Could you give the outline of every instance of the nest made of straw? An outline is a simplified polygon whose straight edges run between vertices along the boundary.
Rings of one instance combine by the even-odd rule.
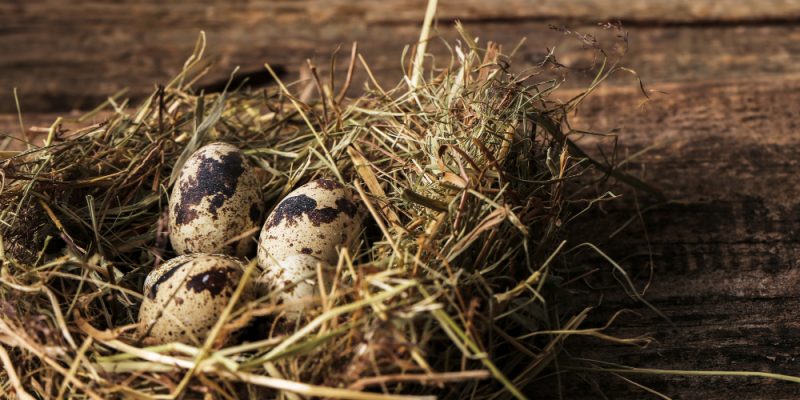
[[[191,85],[202,76],[204,37],[180,74],[130,113],[126,102],[108,101],[113,113],[105,122],[80,129],[64,140],[58,120],[41,146],[32,146],[2,162],[0,284],[1,393],[15,393],[21,397],[167,398],[183,395],[217,398],[417,398],[434,394],[449,398],[523,398],[558,354],[567,335],[585,319],[585,311],[569,315],[558,314],[548,303],[563,281],[557,278],[565,226],[598,197],[594,184],[612,174],[628,182],[639,182],[587,158],[569,139],[567,114],[616,67],[604,67],[590,90],[566,103],[549,99],[561,80],[539,78],[554,62],[517,74],[510,72],[510,59],[493,43],[483,48],[461,29],[463,43],[444,67],[432,65],[388,91],[371,77],[362,96],[347,98],[347,83],[337,94],[316,78],[317,100],[311,101],[294,94],[298,86],[278,83],[277,87],[258,91],[229,89],[221,94],[194,93]],[[342,253],[331,282],[323,282],[300,321],[288,327],[279,324],[282,306],[269,297],[231,304],[206,342],[142,347],[134,334],[144,277],[159,262],[170,257],[164,214],[169,192],[179,166],[192,151],[213,140],[238,145],[271,179],[263,186],[270,207],[295,186],[319,177],[333,178],[355,189],[372,215],[357,254]],[[372,76],[366,63],[354,51],[350,71],[358,65]],[[231,333],[248,326],[244,341],[230,341]],[[253,262],[241,286],[257,273]]]

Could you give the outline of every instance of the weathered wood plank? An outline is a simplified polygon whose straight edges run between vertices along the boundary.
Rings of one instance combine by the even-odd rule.
[[[673,202],[644,214],[649,242],[637,223],[603,247],[643,284],[647,276],[648,246],[654,252],[655,277],[646,297],[675,323],[675,328],[642,306],[610,290],[592,318],[595,325],[601,324],[617,307],[628,306],[642,316],[625,315],[609,333],[630,337],[652,332],[658,342],[643,350],[576,338],[571,348],[574,355],[640,367],[675,369],[766,371],[800,376],[797,365],[800,325],[797,321],[800,275],[797,256],[800,252],[800,198],[796,192],[800,179],[796,173],[800,154],[797,112],[790,105],[800,102],[800,82],[797,78],[781,81],[732,82],[701,85],[662,85],[671,95],[658,97],[645,108],[636,107],[641,99],[631,90],[611,89],[587,103],[574,123],[579,126],[620,127],[624,148],[632,154],[654,143],[662,144],[628,165],[630,172],[645,170],[648,181],[662,187]],[[755,378],[640,376],[628,376],[677,399],[792,399],[800,396],[800,385]],[[611,398],[649,398],[647,394],[610,375],[603,378],[595,376],[599,389]],[[602,218],[616,220],[618,224],[591,228],[586,234],[594,241],[601,240],[634,213],[628,201],[612,207]],[[598,393],[575,376],[565,379],[569,398],[598,398]],[[614,280],[607,274],[592,283],[614,285]],[[608,272],[608,265],[598,258],[596,264]]]
[[[428,0],[389,0],[378,2],[363,0],[316,0],[227,2],[215,0],[194,0],[166,3],[153,0],[138,1],[126,0],[111,3],[82,0],[66,3],[49,0],[14,0],[4,3],[3,10],[29,15],[39,15],[59,13],[76,17],[103,11],[110,21],[156,15],[164,16],[167,22],[203,17],[217,21],[228,12],[258,20],[276,18],[285,23],[320,23],[361,20],[368,23],[399,22],[419,23],[422,19]],[[593,21],[597,19],[674,23],[783,20],[800,17],[800,0],[675,0],[667,2],[654,0],[508,0],[500,3],[477,0],[439,0],[439,18],[447,20],[460,19],[561,19]]]
[[[515,0],[498,3],[479,0],[442,0],[440,16],[446,19],[482,20],[489,19],[553,19],[580,20],[592,23],[598,20],[619,20],[630,23],[691,24],[740,22],[747,21],[757,22],[762,21],[789,20],[800,16],[800,2],[793,0],[786,1],[776,0],[763,1],[751,0],[675,0],[669,1],[647,0],[586,0],[570,1],[548,0],[541,1],[531,0]],[[391,20],[380,8],[374,13],[378,15],[377,20]],[[415,22],[422,19],[411,14]],[[400,1],[400,5],[408,3]]]
[[[14,112],[12,87],[19,88],[24,110],[33,112],[87,109],[123,87],[130,87],[132,97],[140,98],[150,92],[155,84],[174,76],[190,53],[199,30],[206,29],[210,42],[209,52],[219,64],[206,83],[224,80],[237,64],[243,71],[263,74],[263,62],[285,65],[292,80],[308,57],[323,66],[336,46],[357,41],[381,80],[397,80],[400,76],[400,55],[404,45],[416,41],[425,1],[352,2],[343,0],[282,2],[256,1],[246,3],[213,1],[157,2],[122,2],[104,3],[85,1],[67,3],[44,0],[3,2],[0,9],[0,112]],[[800,34],[792,25],[760,25],[752,23],[780,19],[787,23],[800,16],[800,1],[659,1],[585,0],[575,2],[516,0],[502,4],[473,0],[463,2],[443,1],[440,7],[441,34],[450,41],[456,37],[450,20],[465,19],[474,34],[512,47],[525,35],[530,39],[519,56],[521,67],[539,61],[549,47],[558,46],[562,61],[569,65],[584,66],[591,61],[580,45],[547,28],[549,23],[567,23],[583,31],[597,31],[596,21],[621,19],[633,25],[630,33],[632,49],[628,63],[650,81],[670,81],[678,79],[711,79],[731,71],[737,76],[799,72]],[[572,75],[569,84],[580,85],[589,81],[589,73]],[[687,25],[650,27],[660,23],[683,23]],[[726,22],[708,26],[710,20]],[[344,58],[338,67],[345,68]]]

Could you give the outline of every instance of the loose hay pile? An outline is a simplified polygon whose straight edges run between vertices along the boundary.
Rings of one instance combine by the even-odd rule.
[[[362,97],[346,98],[349,81],[337,92],[314,76],[317,101],[301,99],[302,86],[283,84],[260,92],[229,88],[225,94],[202,95],[191,88],[202,75],[203,38],[179,77],[158,90],[134,113],[114,102],[115,112],[106,122],[81,129],[64,140],[57,121],[43,144],[3,161],[0,313],[1,360],[0,393],[61,398],[66,392],[89,398],[165,398],[178,395],[214,398],[403,398],[435,395],[445,398],[523,398],[535,389],[535,381],[552,368],[565,340],[586,318],[586,311],[565,315],[550,303],[569,280],[584,273],[565,256],[564,228],[595,201],[609,199],[596,191],[596,183],[612,175],[635,185],[639,182],[587,158],[570,142],[567,115],[585,95],[562,104],[548,97],[561,81],[539,77],[554,64],[512,75],[508,59],[491,43],[485,49],[461,30],[465,44],[447,64],[418,69],[399,87],[387,91],[371,78]],[[354,189],[370,213],[356,252],[342,251],[328,281],[319,273],[319,294],[305,300],[304,315],[293,324],[275,295],[229,304],[206,342],[145,346],[135,332],[145,274],[175,255],[169,244],[166,213],[169,193],[180,165],[200,146],[215,141],[235,144],[261,169],[267,210],[298,185],[321,177],[338,181]],[[259,272],[251,260],[239,287],[244,288]],[[590,90],[616,69],[605,67]],[[355,55],[350,68],[369,68]]]

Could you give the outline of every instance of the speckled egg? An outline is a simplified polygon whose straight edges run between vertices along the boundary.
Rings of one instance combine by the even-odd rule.
[[[291,192],[282,200],[268,217],[260,233],[258,252],[259,265],[266,269],[270,264],[270,260],[277,261],[298,254],[311,255],[330,264],[335,264],[338,260],[338,248],[353,246],[361,230],[364,213],[363,207],[353,191],[332,180],[320,179],[308,183]]]
[[[306,184],[293,191],[281,201],[267,219],[259,236],[258,261],[264,271],[260,280],[274,290],[282,288],[297,281],[297,277],[303,276],[310,263],[312,270],[318,260],[326,265],[335,265],[338,261],[338,248],[348,248],[352,251],[360,233],[366,212],[353,191],[334,181],[320,179]],[[299,285],[294,292],[281,296],[284,300],[304,297],[298,293],[306,291]],[[310,280],[310,292],[313,293],[314,280]]]
[[[254,243],[250,236],[224,247],[224,243],[259,225],[264,211],[263,196],[255,169],[242,152],[235,146],[223,143],[211,143],[197,150],[186,161],[173,188],[170,199],[169,216],[170,240],[174,249],[178,254],[201,253],[221,253],[243,257],[251,251]]]
[[[144,298],[139,313],[139,334],[149,345],[176,341],[196,345],[202,343],[228,303],[244,272],[243,264],[235,258],[223,255],[193,254],[176,257],[154,269],[146,278],[143,290]],[[246,300],[251,294],[248,289],[241,297]]]

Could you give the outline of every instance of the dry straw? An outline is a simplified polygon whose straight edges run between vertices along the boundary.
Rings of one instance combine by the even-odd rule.
[[[314,74],[315,101],[301,98],[302,84],[278,81],[275,88],[252,91],[231,87],[221,94],[200,94],[191,88],[207,70],[203,59],[204,35],[180,74],[134,109],[116,95],[96,110],[110,113],[105,122],[80,128],[65,139],[58,119],[43,142],[2,160],[0,288],[0,393],[27,398],[163,398],[211,396],[222,399],[288,398],[419,399],[432,397],[488,399],[525,398],[545,375],[552,374],[567,337],[584,334],[625,344],[645,345],[648,338],[619,339],[582,326],[590,307],[571,315],[559,314],[552,295],[563,283],[556,268],[568,262],[564,231],[588,204],[613,198],[596,190],[596,184],[611,175],[647,191],[647,185],[608,166],[588,159],[572,141],[566,115],[619,66],[602,64],[588,92],[565,103],[550,98],[562,80],[546,77],[556,64],[550,58],[534,69],[512,74],[509,59],[495,44],[483,45],[458,26],[461,38],[450,59],[408,56],[413,69],[399,87],[384,89],[354,49],[346,82],[338,93]],[[158,263],[170,256],[164,214],[169,191],[180,165],[192,151],[213,140],[237,144],[265,173],[264,189],[270,206],[299,184],[320,177],[334,178],[355,189],[372,216],[356,254],[342,253],[331,282],[321,282],[319,295],[306,300],[306,312],[297,324],[288,324],[273,296],[230,304],[205,342],[144,347],[134,333],[144,276]],[[346,97],[355,69],[363,69],[369,78],[361,96]],[[626,291],[638,297],[624,270],[616,266]],[[591,370],[597,364],[574,362],[576,366]]]

